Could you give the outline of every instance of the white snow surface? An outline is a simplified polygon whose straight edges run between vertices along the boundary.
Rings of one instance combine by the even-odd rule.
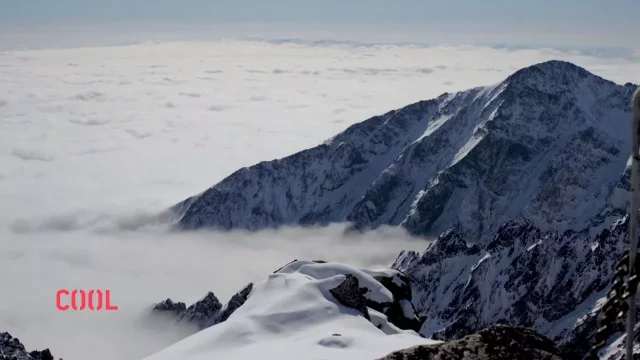
[[[352,274],[358,278],[361,287],[367,287],[370,291],[364,296],[369,299],[378,303],[393,302],[393,296],[389,290],[372,277],[376,275],[367,274],[365,271],[360,270],[348,265],[328,263],[315,263],[311,261],[297,261],[286,266],[278,272],[283,273],[299,273],[307,275],[317,279],[326,279],[334,277],[341,274]],[[386,274],[381,271],[380,275]]]
[[[358,359],[369,360],[383,356],[393,351],[421,344],[434,344],[439,342],[419,337],[415,332],[400,330],[386,320],[385,316],[370,309],[371,319],[380,329],[364,318],[357,310],[342,305],[328,292],[344,281],[344,272],[353,274],[368,285],[373,285],[365,273],[349,266],[331,263],[321,264],[299,261],[288,266],[255,285],[247,301],[227,321],[197,333],[145,359],[150,360],[260,359]],[[383,298],[387,296],[383,290],[376,297]]]

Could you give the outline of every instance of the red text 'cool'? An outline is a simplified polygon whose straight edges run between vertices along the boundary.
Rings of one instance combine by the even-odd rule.
[[[73,290],[71,291],[62,289],[57,291],[56,298],[56,306],[58,310],[63,311],[71,310],[78,311],[90,310],[91,311],[99,311],[103,310],[108,311],[114,311],[118,310],[118,306],[113,306],[111,303],[111,290],[91,290],[87,291],[83,290]]]

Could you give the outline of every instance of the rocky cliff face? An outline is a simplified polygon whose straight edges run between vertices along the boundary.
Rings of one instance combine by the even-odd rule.
[[[402,226],[417,235],[435,235],[452,228],[469,242],[489,241],[499,226],[510,220],[525,217],[542,230],[582,229],[596,220],[602,230],[624,211],[625,201],[622,177],[628,158],[629,102],[635,87],[631,84],[617,85],[570,63],[551,61],[520,70],[497,85],[442,95],[435,99],[420,102],[356,124],[321,145],[284,158],[241,169],[202,193],[177,204],[173,209],[179,220],[177,226],[183,229],[211,228],[251,230],[297,224],[301,225],[348,221],[359,229],[374,228],[383,224]]]
[[[468,245],[464,238],[452,231],[444,233],[422,253],[402,252],[393,266],[410,278],[413,291],[413,302],[419,315],[426,318],[420,331],[423,336],[444,340],[457,339],[498,323],[535,328],[541,333],[566,346],[568,351],[579,358],[593,343],[592,336],[598,326],[593,313],[608,290],[613,273],[613,267],[628,246],[628,216],[592,237],[589,230],[559,232],[542,230],[528,221],[510,221],[499,228],[492,240],[485,244]]]
[[[175,302],[170,298],[154,305],[153,312],[168,314],[176,317],[178,322],[182,322],[196,325],[200,329],[204,329],[220,323],[226,321],[230,315],[242,305],[248,298],[254,284],[250,283],[233,296],[225,306],[223,306],[213,292],[209,292],[201,299],[187,308],[183,302]]]

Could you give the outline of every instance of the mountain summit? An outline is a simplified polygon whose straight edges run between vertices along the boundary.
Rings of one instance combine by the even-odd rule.
[[[264,162],[237,171],[209,189],[174,206],[172,210],[179,218],[177,227],[183,229],[211,228],[256,230],[287,225],[310,225],[349,221],[359,230],[385,225],[402,226],[415,235],[436,235],[450,228],[470,242],[485,241],[507,220],[526,217],[538,228],[560,231],[571,228],[583,228],[597,220],[604,227],[622,215],[626,206],[624,174],[628,159],[630,119],[628,103],[635,88],[633,84],[617,85],[569,62],[549,61],[521,69],[498,84],[442,95],[435,99],[418,102],[356,124],[318,146],[281,159]]]

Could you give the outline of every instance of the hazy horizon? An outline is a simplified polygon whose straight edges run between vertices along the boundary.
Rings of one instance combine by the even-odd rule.
[[[69,42],[77,46],[113,45],[145,41],[238,39],[246,37],[324,39],[392,43],[490,45],[578,48],[613,48],[637,55],[639,48],[636,39],[640,26],[634,17],[640,10],[640,4],[618,0],[606,2],[595,0],[542,1],[526,0],[515,2],[504,0],[491,0],[480,2],[468,0],[441,1],[429,0],[406,0],[391,2],[382,0],[328,1],[253,0],[225,1],[186,0],[178,2],[167,0],[146,0],[101,2],[94,0],[26,0],[22,1],[0,0],[3,10],[0,14],[0,49],[13,49],[22,41],[28,48],[40,40],[40,45]]]
[[[469,28],[448,24],[439,25],[425,24],[380,24],[362,23],[352,24],[330,23],[309,24],[299,23],[230,23],[155,21],[97,21],[91,22],[65,21],[40,22],[33,24],[0,24],[0,51],[92,47],[130,45],[148,42],[261,40],[270,41],[297,40],[310,43],[332,41],[357,45],[413,45],[425,47],[448,45],[488,46],[515,50],[549,48],[565,51],[576,51],[596,56],[635,59],[640,58],[640,48],[635,40],[634,30],[616,31],[610,28],[595,33],[587,29],[555,29],[551,27],[522,26],[515,28],[505,28],[492,24]]]

